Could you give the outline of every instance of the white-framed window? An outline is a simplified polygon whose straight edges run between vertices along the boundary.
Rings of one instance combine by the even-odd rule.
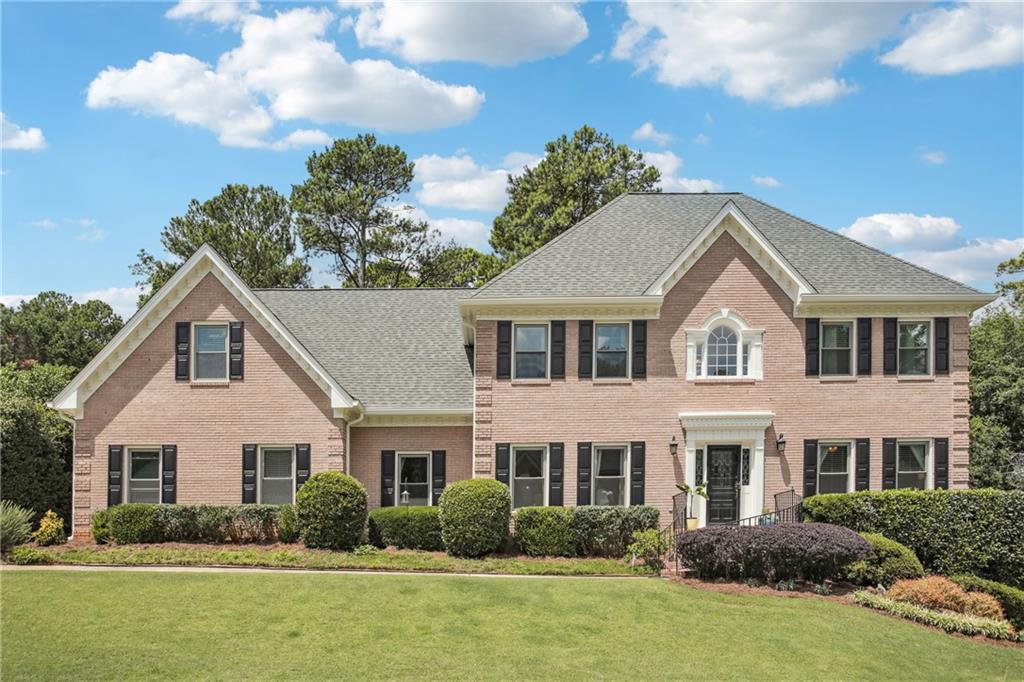
[[[852,489],[851,478],[853,474],[852,457],[853,449],[849,441],[836,441],[834,442],[818,442],[818,479],[817,492],[821,494],[830,493],[846,493]]]
[[[707,375],[712,377],[739,376],[738,355],[738,334],[728,325],[719,325],[711,330],[707,342]]]
[[[707,317],[702,327],[694,329],[686,329],[687,357],[687,380],[709,379],[763,379],[763,330],[751,328],[742,317],[733,311],[724,308]]]
[[[548,375],[549,364],[548,341],[550,336],[548,323],[517,324],[513,324],[513,349],[514,379],[546,379]]]
[[[430,487],[430,456],[426,453],[397,453],[397,471],[398,484],[395,489],[395,505],[403,505],[403,493],[408,492],[408,506],[429,506],[431,502]]]
[[[930,468],[931,442],[927,440],[898,440],[897,445],[897,459],[896,488],[927,489],[931,487],[931,483],[929,474]]]
[[[596,322],[594,326],[594,360],[593,377],[598,378],[628,378],[630,372],[629,368],[630,350],[630,323],[612,323]]]
[[[127,501],[131,503],[144,503],[159,504],[161,500],[161,487],[160,483],[162,470],[161,461],[161,451],[159,447],[132,447],[127,449]]]
[[[854,323],[850,321],[822,321],[820,328],[820,374],[824,376],[852,376],[854,372]]]
[[[548,487],[547,483],[548,465],[548,453],[547,446],[539,445],[522,445],[513,447],[511,456],[512,462],[512,509],[523,507],[536,506],[545,506],[547,502]]]
[[[295,488],[295,446],[260,446],[259,465],[259,504],[290,504],[294,502]]]
[[[593,504],[605,506],[627,506],[629,491],[627,478],[628,470],[628,445],[599,445],[594,447],[592,469],[592,476]]]
[[[218,323],[196,322],[193,326],[192,379],[198,381],[228,381],[229,326],[227,323]]]
[[[898,325],[898,375],[929,375],[932,370],[931,366],[932,328],[931,321],[909,321],[899,320]]]

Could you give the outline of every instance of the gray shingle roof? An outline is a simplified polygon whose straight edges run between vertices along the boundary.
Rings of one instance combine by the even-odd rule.
[[[343,388],[370,410],[407,408],[418,409],[472,409],[473,383],[469,361],[464,345],[458,301],[473,292],[463,289],[304,289],[300,290],[256,289],[255,293]]]
[[[976,290],[798,218],[742,193],[638,193],[622,195],[473,294],[477,298],[641,295],[729,201],[733,202],[819,294],[972,294]]]

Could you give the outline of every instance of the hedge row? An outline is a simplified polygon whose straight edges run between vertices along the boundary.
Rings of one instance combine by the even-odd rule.
[[[95,541],[101,544],[111,542],[122,544],[173,542],[204,543],[262,543],[284,538],[288,531],[287,518],[283,524],[281,519],[293,513],[290,505],[255,505],[251,504],[230,506],[196,505],[164,505],[131,503],[118,505],[92,514],[91,530]]]
[[[637,505],[626,507],[598,506],[582,506],[573,508],[557,507],[535,507],[519,508],[514,514],[514,538],[517,546],[526,554],[532,556],[588,556],[623,557],[634,540],[634,532],[657,529],[659,513],[656,507]]]
[[[897,490],[818,495],[804,500],[804,509],[809,520],[840,525],[857,531],[877,533],[910,547],[928,570],[948,575],[965,573],[984,576],[1016,587],[1024,587],[1024,495],[1024,491],[980,490],[945,490],[923,491]]]
[[[370,543],[380,548],[392,546],[401,549],[412,549],[432,551],[440,551],[444,550],[438,507],[387,507],[373,510],[369,515],[368,537]]]

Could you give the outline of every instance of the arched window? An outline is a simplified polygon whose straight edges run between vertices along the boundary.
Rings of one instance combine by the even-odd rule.
[[[707,372],[708,376],[737,376],[737,335],[730,327],[722,325],[713,329],[709,335],[707,357],[708,367]]]

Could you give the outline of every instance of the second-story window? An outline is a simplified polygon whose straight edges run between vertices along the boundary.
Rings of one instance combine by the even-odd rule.
[[[194,331],[194,368],[193,379],[198,380],[228,380],[228,348],[229,328],[228,324],[218,324],[197,323],[193,325]]]
[[[722,325],[713,329],[708,336],[707,347],[707,376],[737,376],[738,372],[737,358],[738,354],[736,333],[728,326]]]
[[[931,323],[926,321],[916,322],[900,322],[899,324],[898,337],[898,373],[902,375],[927,375],[930,371],[929,355],[930,347]]]
[[[724,308],[709,315],[700,327],[686,329],[687,359],[686,377],[690,380],[759,380],[763,378],[763,329],[753,328],[736,312]]]
[[[544,324],[515,324],[514,329],[514,378],[521,379],[542,379],[547,378],[548,361],[548,326]]]
[[[625,378],[629,377],[628,361],[629,324],[609,324],[597,323],[594,331],[595,349],[595,378]]]
[[[853,326],[851,322],[822,322],[821,327],[821,375],[848,376],[853,374],[853,359],[852,332]]]

